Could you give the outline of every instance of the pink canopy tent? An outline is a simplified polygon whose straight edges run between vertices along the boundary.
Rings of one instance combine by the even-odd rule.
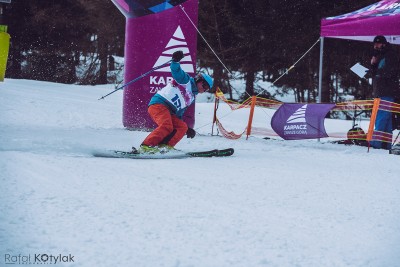
[[[337,38],[353,40],[367,41],[372,42],[374,37],[377,35],[384,35],[391,44],[400,44],[400,0],[384,0],[363,8],[362,9],[338,16],[322,19],[321,24],[321,35],[320,58],[319,81],[319,103],[321,99],[322,77],[323,49],[324,37],[333,38]]]

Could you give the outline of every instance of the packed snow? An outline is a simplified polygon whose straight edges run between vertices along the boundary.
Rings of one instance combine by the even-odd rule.
[[[68,85],[37,81],[6,79],[0,87],[0,265],[10,264],[49,263],[65,266],[98,266],[183,267],[316,266],[400,266],[400,157],[373,148],[368,154],[366,147],[337,145],[321,140],[284,141],[277,138],[264,139],[260,136],[230,140],[217,136],[211,136],[214,104],[199,100],[196,106],[196,137],[192,139],[185,138],[177,145],[178,149],[190,151],[232,147],[236,150],[234,156],[223,158],[202,158],[141,160],[97,158],[92,156],[92,151],[111,149],[128,150],[133,146],[138,146],[148,133],[139,131],[127,131],[122,124],[122,91],[118,92],[101,101],[97,99],[114,89],[112,85],[94,86]],[[247,125],[248,109],[233,111],[221,103],[217,113],[226,129],[241,133]],[[264,109],[255,114],[255,125],[267,127],[273,110]],[[351,126],[351,121],[328,120],[332,130],[346,132]]]

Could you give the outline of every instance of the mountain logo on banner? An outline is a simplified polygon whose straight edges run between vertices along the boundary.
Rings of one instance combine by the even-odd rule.
[[[306,117],[307,104],[298,109],[287,119],[286,123],[306,123],[306,120],[305,115]]]
[[[182,50],[185,56],[181,61],[181,67],[185,72],[190,73],[194,73],[193,61],[191,57],[189,49],[181,28],[182,27],[178,26],[173,35],[166,46],[164,50],[152,68],[162,65],[171,60],[172,55],[175,51]],[[158,72],[170,72],[169,66],[156,70]]]
[[[307,135],[307,128],[306,117],[307,103],[296,110],[286,121],[286,125],[284,125],[284,134],[285,136],[292,135]]]

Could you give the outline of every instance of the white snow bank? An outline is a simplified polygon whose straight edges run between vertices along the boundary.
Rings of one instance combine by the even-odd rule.
[[[138,160],[93,158],[90,153],[93,149],[125,149],[139,145],[148,133],[125,130],[122,125],[122,93],[118,92],[100,102],[96,99],[114,89],[109,86],[76,86],[34,81],[6,79],[0,86],[0,265],[11,259],[36,254],[73,255],[74,262],[58,264],[62,266],[219,266],[397,266],[400,261],[400,168],[398,156],[390,155],[385,150],[372,150],[368,154],[365,147],[350,147],[315,141],[290,141],[268,140],[252,137],[235,141],[210,136],[213,103],[199,103],[196,108],[196,138],[182,140],[177,147],[186,150],[199,150],[231,147],[235,148],[235,155],[228,158],[197,158],[174,160]],[[232,112],[221,105],[219,115],[230,129],[244,130],[248,115],[246,111]],[[255,123],[261,125],[268,122],[270,115],[261,113]],[[347,131],[351,122],[337,122],[338,130]]]

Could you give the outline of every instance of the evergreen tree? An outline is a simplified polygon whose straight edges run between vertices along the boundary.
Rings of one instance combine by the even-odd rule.
[[[375,0],[344,1],[318,0],[200,0],[199,5],[199,30],[226,66],[225,68],[201,38],[198,38],[198,50],[199,66],[212,70],[216,86],[233,96],[230,79],[242,78],[246,80],[246,92],[243,98],[260,93],[263,88],[254,87],[262,73],[265,80],[273,82],[290,68],[320,37],[320,24],[323,17],[335,16],[356,10],[376,2]],[[123,57],[125,20],[110,0],[54,0],[50,1],[36,0],[13,0],[11,4],[7,4],[6,18],[11,39],[7,77],[45,80],[69,83],[79,82],[89,84],[106,83],[109,55],[119,54]],[[347,92],[361,98],[369,96],[369,89],[365,81],[361,81],[350,72],[349,68],[357,61],[362,62],[369,59],[370,43],[325,38],[323,102],[338,101],[338,87],[340,86]],[[293,88],[297,102],[316,101],[318,88],[319,50],[316,45],[302,60],[276,83],[283,93]],[[77,80],[75,68],[84,56],[89,64],[84,80]],[[232,77],[227,70],[236,73],[239,77]]]
[[[9,67],[7,73],[7,77],[32,79],[71,83],[77,82],[76,69],[82,55],[91,55],[98,59],[94,68],[93,76],[85,83],[107,83],[107,62],[109,53],[114,53],[123,51],[123,39],[124,19],[117,9],[111,2],[106,0],[88,1],[60,0],[49,1],[35,0],[26,1],[22,0],[13,0],[7,13],[7,18],[11,40]]]

